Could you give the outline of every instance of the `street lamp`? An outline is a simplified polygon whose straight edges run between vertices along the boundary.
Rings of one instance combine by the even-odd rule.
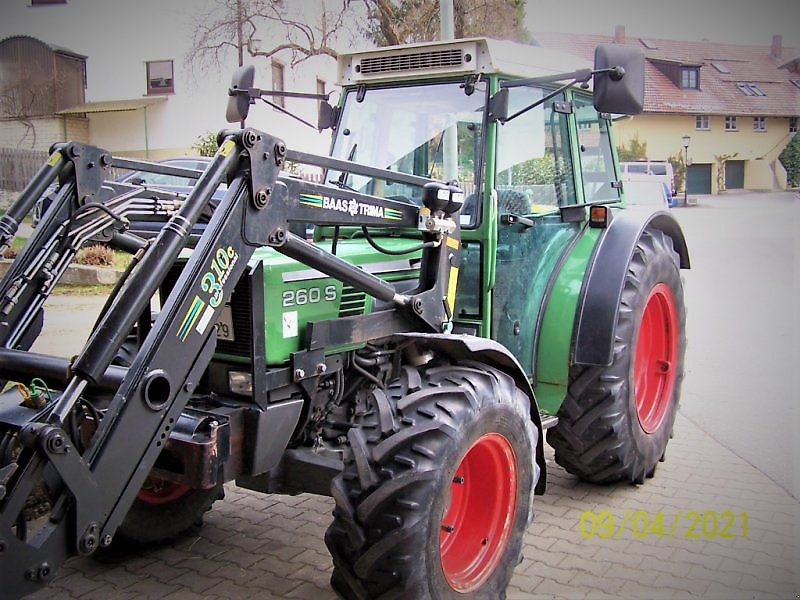
[[[687,206],[688,180],[688,149],[691,139],[689,135],[682,136],[682,141],[685,152],[684,173],[684,206]]]

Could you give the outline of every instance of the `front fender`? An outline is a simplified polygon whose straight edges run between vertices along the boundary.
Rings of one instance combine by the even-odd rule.
[[[649,227],[663,231],[673,240],[673,245],[680,258],[680,269],[690,269],[688,249],[681,227],[672,215],[665,211],[647,213],[636,210],[622,210],[616,212],[610,225],[602,234],[589,265],[579,297],[573,341],[573,364],[601,366],[608,366],[612,362],[617,312],[629,264],[638,240],[645,228]]]
[[[455,360],[474,360],[482,362],[507,374],[513,378],[517,386],[529,397],[531,418],[538,431],[538,441],[536,451],[536,460],[541,473],[535,489],[535,494],[540,495],[544,493],[546,485],[546,466],[543,445],[544,438],[538,406],[533,390],[525,372],[515,357],[501,344],[493,340],[464,334],[454,335],[450,334],[406,333],[393,336],[394,340],[414,340],[426,347]]]

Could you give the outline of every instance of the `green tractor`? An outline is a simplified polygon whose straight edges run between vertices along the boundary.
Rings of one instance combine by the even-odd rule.
[[[54,566],[71,553],[89,554],[118,538],[141,543],[169,539],[196,525],[228,483],[267,493],[331,494],[336,506],[325,540],[333,558],[332,586],[345,598],[502,597],[519,559],[534,495],[545,491],[544,430],[559,465],[586,481],[644,483],[663,459],[677,409],[683,371],[685,310],[680,270],[690,266],[682,230],[670,213],[627,209],[612,137],[612,115],[640,112],[643,98],[643,57],[623,46],[598,46],[594,67],[540,48],[479,38],[378,49],[339,57],[340,102],[335,108],[321,101],[320,126],[334,129],[332,150],[328,158],[294,151],[281,141],[251,129],[220,132],[218,153],[205,173],[115,158],[99,149],[75,144],[61,145],[7,215],[0,219],[1,243],[10,239],[18,221],[59,173],[60,186],[35,233],[2,282],[4,320],[0,321],[0,379],[27,384],[35,377],[49,384],[47,398],[19,400],[25,385],[0,395],[0,571],[15,595],[27,594],[53,578]],[[99,238],[135,254],[134,262],[103,311],[82,353],[71,362],[27,351],[41,328],[41,307],[67,255],[87,240]],[[135,185],[106,182],[98,171],[115,165],[199,178],[189,197]],[[243,121],[254,99],[271,93],[253,87],[253,69],[246,67],[233,76],[228,121]],[[285,159],[324,168],[323,183],[307,182],[280,172]],[[148,212],[166,223],[149,242],[135,222]],[[229,192],[212,210],[211,195],[224,179]],[[44,526],[28,515],[50,515]]]

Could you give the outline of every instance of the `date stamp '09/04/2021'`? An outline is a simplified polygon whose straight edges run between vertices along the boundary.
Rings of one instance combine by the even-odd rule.
[[[652,514],[642,510],[628,511],[618,518],[609,511],[586,511],[581,514],[579,525],[582,537],[588,539],[596,536],[603,539],[620,539],[628,530],[633,537],[640,539],[651,538],[721,539],[747,538],[748,532],[748,512],[735,512],[731,510],[719,511],[678,510],[674,515],[665,515],[662,511]]]

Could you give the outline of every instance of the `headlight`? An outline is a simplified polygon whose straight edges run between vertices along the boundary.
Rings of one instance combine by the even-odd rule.
[[[232,393],[244,395],[252,395],[253,391],[252,375],[251,372],[229,371],[228,374],[228,379],[229,389]]]

